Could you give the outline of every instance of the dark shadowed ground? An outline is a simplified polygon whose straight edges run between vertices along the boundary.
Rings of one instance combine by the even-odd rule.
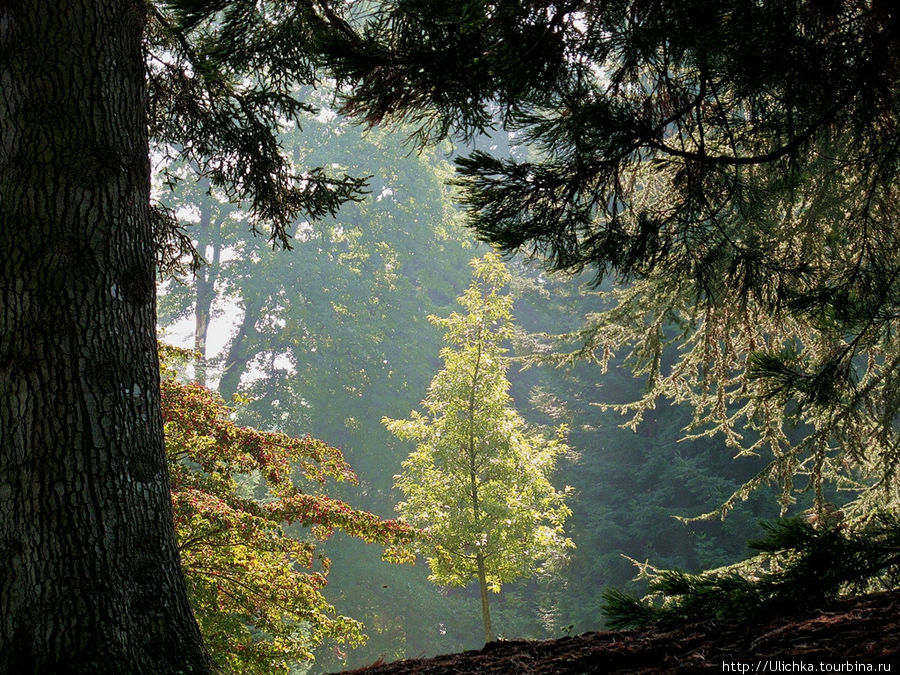
[[[755,626],[693,624],[673,629],[618,631],[594,633],[548,641],[502,641],[490,643],[481,650],[385,664],[379,663],[351,672],[372,675],[408,673],[423,674],[446,673],[538,674],[611,673],[648,674],[701,671],[716,672],[782,673],[799,672],[900,672],[900,592],[891,592],[840,601],[810,613]]]

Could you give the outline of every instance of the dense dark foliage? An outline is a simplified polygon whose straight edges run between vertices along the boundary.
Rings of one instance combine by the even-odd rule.
[[[330,67],[348,85],[345,109],[373,124],[398,119],[413,123],[430,138],[482,132],[500,121],[542,152],[532,161],[502,160],[480,151],[459,162],[473,225],[482,236],[510,250],[523,248],[544,253],[558,270],[593,265],[599,270],[642,275],[661,265],[673,276],[693,279],[698,299],[715,298],[725,287],[775,305],[811,274],[824,294],[829,275],[801,248],[777,248],[785,206],[808,209],[810,231],[796,233],[812,245],[824,229],[850,243],[862,236],[868,243],[851,257],[868,263],[843,283],[855,285],[870,277],[890,235],[884,220],[890,216],[898,134],[892,123],[897,107],[898,15],[890,3],[846,1],[815,3],[791,0],[760,4],[733,0],[697,0],[690,2],[451,3],[419,2],[385,3],[352,39],[333,32]],[[803,299],[821,308],[837,302],[833,293]]]
[[[290,225],[299,214],[312,219],[335,213],[340,204],[363,197],[367,176],[353,176],[292,160],[284,151],[277,133],[289,125],[301,123],[317,110],[308,100],[311,85],[317,82],[317,54],[311,47],[329,27],[312,3],[270,3],[173,0],[152,4],[145,35],[150,133],[157,150],[170,158],[181,158],[194,168],[195,178],[202,176],[234,202],[246,202],[251,217],[249,224],[255,234],[264,225],[273,241],[290,248]],[[169,227],[159,227],[162,248],[179,240],[177,224],[170,218],[160,218]],[[169,182],[180,179],[163,167]]]

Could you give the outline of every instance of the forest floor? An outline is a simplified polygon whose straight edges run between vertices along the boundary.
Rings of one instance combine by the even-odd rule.
[[[489,643],[481,650],[421,659],[375,664],[352,672],[368,675],[493,673],[507,675],[599,673],[655,674],[702,671],[747,673],[752,672],[890,672],[892,666],[900,670],[900,591],[846,599],[806,614],[755,625],[714,625],[699,623],[674,628],[600,632],[546,641],[501,641]]]

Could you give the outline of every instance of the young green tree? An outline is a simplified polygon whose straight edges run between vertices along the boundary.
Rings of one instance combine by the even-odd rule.
[[[494,639],[487,591],[500,592],[501,585],[559,561],[572,542],[563,536],[563,522],[570,512],[564,502],[566,491],[557,491],[549,480],[557,458],[568,448],[560,438],[549,440],[543,434],[530,431],[512,405],[506,373],[510,364],[503,342],[512,336],[511,298],[500,291],[511,278],[496,253],[472,261],[475,279],[458,300],[467,313],[453,313],[448,318],[428,317],[431,322],[445,329],[444,368],[433,379],[423,404],[427,413],[413,412],[409,420],[382,420],[397,437],[417,441],[417,448],[403,464],[404,472],[395,481],[406,499],[397,507],[405,520],[426,532],[427,538],[421,549],[432,571],[431,580],[442,585],[465,586],[474,578],[479,584],[485,641]]]

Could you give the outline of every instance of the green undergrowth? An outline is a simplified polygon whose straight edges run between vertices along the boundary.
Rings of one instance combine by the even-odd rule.
[[[758,553],[739,564],[692,575],[680,570],[658,570],[645,565],[641,571],[650,578],[648,595],[640,600],[614,589],[604,593],[604,611],[610,628],[660,626],[696,622],[756,622],[815,608],[841,597],[900,587],[900,518],[879,512],[862,528],[850,529],[835,518],[819,528],[802,518],[786,519],[764,524],[765,537],[748,543]]]

